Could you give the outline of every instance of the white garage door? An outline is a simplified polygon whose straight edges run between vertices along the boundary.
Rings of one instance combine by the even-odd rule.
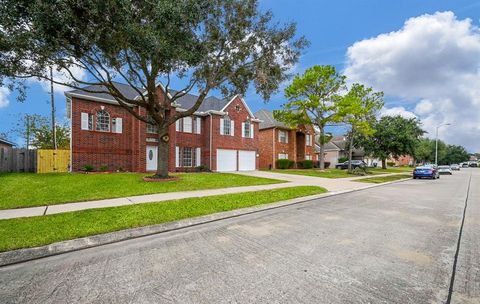
[[[256,152],[254,151],[244,151],[240,150],[239,153],[239,171],[252,171],[256,169]]]
[[[237,150],[233,150],[217,149],[217,171],[220,172],[227,172],[236,171],[237,169]]]

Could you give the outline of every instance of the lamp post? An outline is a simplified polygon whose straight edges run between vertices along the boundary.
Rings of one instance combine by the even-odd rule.
[[[440,127],[445,126],[452,125],[449,123],[444,123],[446,124],[441,124],[436,127],[436,131],[435,148],[435,166],[438,166],[438,131]]]

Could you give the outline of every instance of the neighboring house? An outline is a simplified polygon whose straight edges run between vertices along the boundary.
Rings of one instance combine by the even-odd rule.
[[[395,166],[413,166],[414,162],[414,158],[412,156],[408,155],[404,156],[400,156],[398,159],[392,158],[394,157],[389,157],[388,161],[390,162],[394,162],[395,164]]]
[[[326,162],[330,162],[331,167],[338,163],[338,159],[343,158],[349,158],[349,152],[347,148],[347,137],[343,135],[338,136],[334,136],[325,146],[325,153],[324,157]],[[363,160],[365,156],[364,150],[355,148],[352,152],[352,159],[357,160]],[[320,148],[317,142],[317,145],[316,153],[319,159]]]
[[[0,138],[0,149],[12,149],[15,145],[14,143],[9,141],[5,139]]]
[[[138,172],[155,171],[157,167],[157,146],[158,140],[155,126],[138,120],[124,108],[109,94],[84,92],[80,90],[66,92],[67,102],[71,120],[71,170],[80,171],[86,165],[93,165],[96,169],[106,165],[109,171],[133,171]],[[169,133],[169,171],[192,171],[201,165],[213,171],[254,170],[258,168],[258,159],[257,155],[259,122],[251,112],[243,98],[238,95],[228,100],[208,96],[195,114],[179,120],[170,126]],[[189,108],[195,103],[197,96],[187,94],[178,99],[170,115]],[[137,98],[137,90],[125,84],[117,83],[116,88],[131,99]],[[146,109],[132,106],[133,111],[145,115]],[[100,86],[89,86],[88,91],[102,91]],[[163,86],[158,86],[159,99],[164,95]]]
[[[330,163],[330,167],[332,167],[336,164],[338,163],[339,153],[340,155],[341,149],[331,141],[327,143],[326,142],[324,149],[324,161]],[[315,150],[317,155],[317,159],[320,159],[320,146],[317,142],[315,145]]]
[[[261,110],[255,113],[255,117],[261,120],[259,134],[259,140],[260,168],[276,168],[276,161],[279,159],[289,159],[297,163],[304,160],[316,160],[314,145],[315,137],[314,127],[310,126],[299,126],[296,128],[291,128],[281,122],[274,119],[273,112],[266,110]]]

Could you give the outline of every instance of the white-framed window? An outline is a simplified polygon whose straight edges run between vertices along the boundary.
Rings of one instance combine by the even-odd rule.
[[[308,146],[312,146],[312,135],[308,134],[306,136],[306,145]]]
[[[195,117],[195,132],[193,133],[197,134],[201,134],[201,117]]]
[[[112,118],[112,132],[115,133],[122,133],[123,125],[123,120],[122,118],[116,117],[117,118]]]
[[[286,153],[279,153],[278,155],[278,159],[288,159],[288,154]]]
[[[96,131],[110,132],[110,116],[107,111],[103,110],[96,112]]]
[[[223,126],[222,124],[221,129],[223,129],[223,135],[231,135],[231,122],[232,122],[229,116],[225,116],[221,122],[223,122]]]
[[[242,125],[242,137],[251,138],[253,138],[253,126],[250,120],[246,120]]]
[[[149,114],[147,118],[148,122],[147,124],[146,122],[146,133],[155,134],[159,133],[158,132],[158,126],[154,119]]]
[[[305,157],[306,160],[312,160],[312,156],[309,154],[308,153]]]
[[[192,167],[193,165],[193,148],[189,147],[186,147],[182,148],[182,166],[185,167]]]
[[[278,137],[280,138],[278,139],[280,143],[288,143],[288,136],[287,131],[283,130],[279,130]]]
[[[81,130],[93,130],[93,114],[87,113],[83,113],[82,111],[81,116]]]
[[[193,126],[192,117],[188,116],[183,118],[183,132],[188,133],[192,133],[193,129]]]

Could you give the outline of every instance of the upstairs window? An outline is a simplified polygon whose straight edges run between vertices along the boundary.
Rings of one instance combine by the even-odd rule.
[[[288,143],[288,140],[287,131],[281,130],[279,130],[279,142],[282,143]]]
[[[110,130],[110,116],[107,111],[103,110],[96,112],[96,130],[98,131],[109,132]]]
[[[221,134],[226,135],[232,135],[232,122],[229,116],[225,116],[223,119],[223,125],[221,127],[221,132],[223,129],[223,133],[222,131]]]
[[[158,132],[158,126],[154,119],[150,115],[147,117],[148,123],[146,125],[146,132],[152,134],[157,134]]]
[[[82,111],[81,116],[81,130],[93,130],[93,115],[89,113],[83,113]]]
[[[306,144],[307,146],[311,146],[312,144],[312,135],[308,134],[306,136]]]
[[[250,121],[248,120],[243,123],[243,137],[250,138],[252,138],[252,125]]]
[[[192,117],[188,116],[183,118],[183,132],[188,133],[192,133],[193,128]]]

